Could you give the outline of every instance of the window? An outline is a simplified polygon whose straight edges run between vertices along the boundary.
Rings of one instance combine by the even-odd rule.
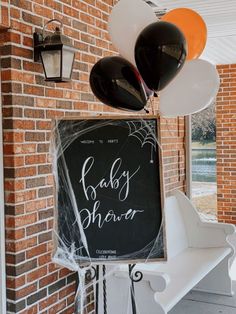
[[[189,180],[191,183],[191,191],[190,191],[193,203],[204,218],[212,220],[216,220],[217,202],[217,194],[216,171],[216,135],[215,112],[215,104],[212,104],[210,107],[198,113],[192,115],[188,128],[190,132],[191,136],[189,139],[188,149],[190,150],[189,157],[190,168],[189,169]]]

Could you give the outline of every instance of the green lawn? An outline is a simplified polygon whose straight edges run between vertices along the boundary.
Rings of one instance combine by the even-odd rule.
[[[215,142],[211,142],[207,141],[203,143],[201,142],[193,141],[192,144],[192,148],[195,149],[214,149],[216,148],[216,144]]]

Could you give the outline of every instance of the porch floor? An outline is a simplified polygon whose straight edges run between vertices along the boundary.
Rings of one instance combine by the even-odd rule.
[[[236,314],[236,260],[231,269],[231,276],[233,280],[233,289],[235,293],[233,297],[228,296],[224,296],[213,294],[191,291],[168,313],[171,314],[219,314],[217,313],[224,314]]]
[[[233,297],[223,296],[211,294],[192,291],[185,296],[169,313],[170,314],[219,314],[217,313],[226,314],[236,314],[236,281],[234,281],[234,288],[235,294]]]

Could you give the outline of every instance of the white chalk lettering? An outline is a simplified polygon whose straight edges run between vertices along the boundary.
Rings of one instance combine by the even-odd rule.
[[[90,156],[85,161],[82,168],[81,174],[81,178],[79,182],[82,184],[84,194],[87,200],[96,200],[97,196],[96,190],[99,188],[101,189],[108,188],[119,191],[118,195],[119,201],[125,201],[129,195],[130,189],[130,180],[137,174],[140,169],[140,166],[135,170],[132,173],[128,170],[121,171],[122,163],[122,159],[118,158],[112,163],[109,173],[109,179],[103,178],[98,182],[96,186],[91,185],[87,184],[86,179],[87,176],[91,171],[94,165],[95,161],[94,157]]]
[[[144,210],[138,210],[130,209],[127,211],[121,214],[116,214],[114,210],[109,210],[105,215],[98,212],[100,205],[100,201],[95,201],[93,208],[91,213],[89,209],[85,208],[80,211],[80,214],[82,218],[82,224],[84,229],[85,229],[89,228],[91,224],[95,224],[97,225],[99,229],[101,229],[105,223],[116,223],[120,222],[124,220],[128,220],[132,221],[138,213],[139,214],[140,214],[144,212]]]

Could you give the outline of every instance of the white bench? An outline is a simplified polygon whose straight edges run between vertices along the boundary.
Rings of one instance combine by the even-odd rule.
[[[235,234],[235,229],[234,225],[210,222],[203,222],[193,205],[183,193],[176,191],[172,196],[166,199],[165,204],[165,212],[168,262],[138,264],[134,270],[141,270],[144,276],[142,281],[135,284],[135,294],[138,314],[164,314],[169,312],[191,289],[231,296],[233,294],[232,287],[232,283],[229,273],[229,262],[232,258],[235,252],[233,245],[229,243],[229,235]],[[107,278],[107,299],[108,313],[117,314],[132,314],[130,302],[130,281],[128,277],[127,265],[115,266],[112,275]],[[103,314],[102,305],[102,296],[100,293],[100,299],[99,314]]]

